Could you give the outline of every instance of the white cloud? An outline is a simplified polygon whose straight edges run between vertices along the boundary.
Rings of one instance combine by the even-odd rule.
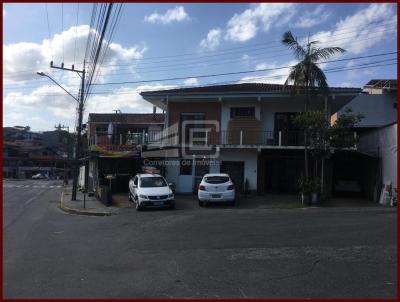
[[[26,113],[29,109],[42,108],[47,110],[52,114],[54,119],[63,119],[69,120],[72,125],[76,116],[76,102],[68,95],[62,92],[59,87],[47,85],[38,88],[29,93],[13,92],[6,95],[4,99],[4,104],[8,109],[3,119],[10,125],[12,120],[15,124],[19,119],[19,124],[27,118]],[[167,89],[171,89],[177,87],[172,85],[153,84],[151,85],[144,85],[133,88],[129,87],[124,87],[116,89],[107,94],[93,94],[88,101],[85,110],[84,121],[87,120],[88,113],[109,113],[114,112],[111,110],[119,109],[125,112],[152,112],[153,105],[143,100],[139,93],[142,91]],[[46,118],[50,119],[53,117],[49,116]],[[72,87],[66,87],[68,90]]]
[[[168,24],[174,22],[189,21],[190,19],[189,15],[185,12],[185,10],[183,6],[177,6],[177,7],[167,10],[165,14],[160,14],[156,12],[150,15],[144,17],[145,21],[151,23],[157,23]]]
[[[210,50],[214,50],[219,46],[222,35],[222,30],[218,28],[214,28],[216,29],[211,29],[208,33],[206,38],[202,40],[201,40],[200,44],[201,48]]]
[[[276,69],[268,71],[264,71],[263,74],[254,76],[247,76],[242,78],[238,83],[263,83],[278,84],[282,84],[286,81],[288,74],[289,76],[290,69]],[[271,63],[265,63],[265,62],[257,64],[255,67],[256,70],[272,69],[284,66],[292,66],[298,63],[295,59],[285,63],[279,63],[275,62]]]
[[[397,33],[393,30],[397,27],[396,21],[397,19],[395,5],[389,4],[374,3],[365,8],[360,10],[354,14],[343,19],[338,22],[331,31],[321,31],[311,37],[310,40],[317,40],[321,42],[321,46],[338,46],[344,48],[348,53],[357,54],[365,52],[371,47],[376,45],[381,42],[386,38],[395,37]],[[392,31],[391,34],[387,31]],[[368,26],[371,23],[375,23]]]
[[[184,82],[184,85],[187,86],[199,86],[199,82],[197,78],[188,78],[190,79],[186,79]]]
[[[324,5],[319,5],[312,11],[307,11],[297,19],[295,26],[301,28],[309,28],[324,22],[331,16],[330,12],[326,10],[326,6]]]
[[[348,82],[343,82],[337,86],[340,87],[356,87],[357,85],[352,84],[354,83]]]
[[[87,37],[89,33],[89,25],[82,25],[77,27],[73,27],[59,34],[55,34],[51,40],[43,40],[42,43],[30,43],[24,42],[12,44],[4,45],[3,68],[3,76],[5,84],[38,79],[36,71],[48,70],[50,61],[53,59],[55,65],[59,65],[64,60],[65,65],[69,66],[74,63],[75,41],[76,38],[76,51],[75,58],[77,63],[75,67],[80,69],[85,53]],[[116,43],[111,43],[104,62],[108,64],[113,64],[119,61],[126,62],[131,62],[142,57],[146,49],[145,45],[136,45],[129,48],[125,48]],[[112,71],[112,68],[103,69],[103,74]],[[107,49],[107,41],[105,41],[102,49]],[[91,28],[92,34],[97,35],[95,30]],[[71,78],[71,74],[65,73],[67,78]]]
[[[289,21],[294,15],[294,4],[284,3],[263,3],[261,4],[251,5],[251,8],[247,9],[243,12],[239,14],[235,14],[228,22],[227,27],[227,31],[225,37],[228,40],[239,42],[244,42],[249,40],[256,36],[257,32],[261,28],[267,33],[272,25],[279,26]]]

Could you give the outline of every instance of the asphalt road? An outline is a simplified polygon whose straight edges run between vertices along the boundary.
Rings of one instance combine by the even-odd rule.
[[[4,298],[364,298],[395,298],[397,283],[397,253],[396,228],[397,214],[394,209],[362,208],[276,209],[246,209],[223,207],[189,208],[177,203],[177,210],[162,210],[137,212],[133,209],[123,209],[120,215],[105,217],[92,217],[67,214],[56,208],[61,189],[56,187],[47,189],[29,187],[7,188],[9,182],[5,181],[3,185],[4,233],[3,284]]]

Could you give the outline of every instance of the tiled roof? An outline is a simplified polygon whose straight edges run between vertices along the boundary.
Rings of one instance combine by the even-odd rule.
[[[111,122],[132,123],[130,124],[139,123],[164,123],[164,115],[160,113],[152,114],[154,113],[143,113],[145,114],[140,113],[136,114],[132,113],[90,113],[88,122],[107,123]]]
[[[365,87],[382,88],[386,88],[397,89],[397,80],[393,79],[372,79],[374,80],[370,80],[365,86]]]
[[[254,83],[244,83],[242,84],[218,85],[211,86],[207,86],[188,88],[181,88],[165,90],[150,91],[142,92],[141,95],[144,96],[148,96],[153,94],[164,93],[221,93],[244,92],[255,92],[253,93],[262,92],[287,92],[291,91],[292,87],[291,85],[276,84]],[[361,90],[360,88],[329,87],[331,91],[339,90],[342,91],[350,90],[348,91]]]

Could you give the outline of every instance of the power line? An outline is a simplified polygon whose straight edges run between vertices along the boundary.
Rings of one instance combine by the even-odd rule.
[[[63,14],[64,16],[63,9],[63,3],[61,3],[62,13],[61,21],[62,27],[62,43],[63,59],[63,63],[64,61],[64,38],[63,31],[64,33],[63,18]]]
[[[358,65],[354,65],[351,67],[344,66],[325,69],[324,72],[327,73],[332,72],[336,70],[344,70],[343,68],[345,68],[345,70],[350,70],[357,69],[355,68],[361,66],[365,66],[367,67],[373,65],[380,64],[378,63],[390,62],[398,59],[396,58],[391,58],[383,60],[382,60],[365,63],[362,63]],[[266,76],[254,77],[251,79],[264,78],[269,78],[271,79],[283,77],[287,77],[287,74],[283,75],[271,76]],[[281,69],[288,69],[292,67],[293,66],[281,66],[283,67],[269,68],[268,71],[278,70]],[[350,59],[345,59],[337,60],[335,61],[339,62],[357,59],[358,58],[348,58]],[[177,80],[181,80],[181,78],[177,79],[167,79],[170,81]],[[92,94],[97,94],[97,92],[95,93],[89,93]],[[325,63],[327,62],[322,62],[319,64]],[[257,70],[258,72],[263,70]],[[378,66],[382,66],[384,65],[380,65]],[[187,77],[190,78],[192,77]]]
[[[256,70],[250,70],[233,72],[203,75],[195,75],[182,77],[178,77],[166,79],[143,80],[139,81],[132,81],[112,82],[104,83],[92,84],[97,86],[104,85],[108,85],[129,84],[143,83],[152,82],[160,82],[164,81],[181,80],[191,78],[201,78],[212,77],[230,75],[242,74],[258,72],[275,70],[289,68],[293,67],[294,65],[290,66],[285,66],[272,68],[268,68]],[[339,61],[351,60],[349,57],[348,59],[332,60],[325,61],[317,63],[318,64],[329,63]]]
[[[334,63],[346,61],[357,60],[371,58],[385,56],[396,54],[398,53],[397,51],[393,51],[393,52],[382,53],[369,55],[363,56],[352,57],[348,58],[332,60],[321,62],[318,64],[325,63]],[[257,72],[268,71],[272,71],[272,70],[289,68],[293,67],[293,65],[291,66],[276,67],[265,69],[258,69],[247,71],[238,71],[241,73]],[[181,79],[185,79],[197,77],[199,76],[188,76],[183,78],[178,78]],[[109,83],[104,83],[102,84],[97,84],[100,85],[106,85]],[[20,89],[22,87],[17,86],[16,89]],[[158,80],[149,80],[152,81],[160,81]],[[33,87],[37,87],[35,86],[30,86]]]
[[[251,50],[251,51],[263,49],[269,49],[279,47],[283,45],[278,45],[270,47],[266,47],[266,45],[274,44],[277,43],[281,44],[281,41],[271,41],[266,43],[254,44],[252,47],[260,45],[263,46]],[[230,51],[220,51],[222,52],[214,53],[211,55],[199,56],[196,58],[179,59],[180,62],[182,61],[203,58],[215,57],[217,56],[226,55],[227,52],[232,52]],[[151,64],[177,61],[178,59],[172,59],[174,60],[169,60],[150,62],[141,62],[141,64]],[[340,34],[336,34],[331,36],[340,36],[344,34],[354,33],[359,31],[346,31]],[[164,58],[162,57],[146,57],[148,58],[144,58],[138,59],[138,61],[154,59],[155,58]],[[125,66],[130,64],[108,64],[105,66]],[[377,27],[384,26],[388,24],[394,23],[396,21],[392,21],[385,24],[383,23]],[[251,46],[241,46],[243,47],[230,48],[235,49],[249,47]],[[177,55],[173,56],[165,56],[168,57],[172,57],[183,56],[181,55]],[[189,53],[192,55],[198,55],[198,53]],[[334,40],[330,40],[329,43],[336,41]],[[362,27],[366,27],[365,23]],[[184,54],[184,56],[190,55],[188,54]],[[241,50],[238,52],[243,52],[243,50]],[[237,53],[238,51],[234,51],[234,53]],[[352,27],[352,29],[356,28],[357,27]],[[344,31],[345,30],[341,30],[340,32]],[[376,31],[373,32],[376,33]],[[231,49],[226,49],[229,50]]]
[[[114,12],[114,17],[111,22],[111,28],[110,34],[107,40],[107,46],[103,53],[102,59],[100,61],[99,67],[101,67],[106,56],[108,52],[110,43],[111,43],[114,33],[116,28],[119,23],[120,18],[121,14],[121,9],[122,11],[123,4],[120,4],[118,10],[116,14]],[[100,72],[100,68],[98,68],[94,81],[95,82],[96,82]],[[91,91],[93,86],[89,86],[89,91],[88,89],[87,95],[90,95],[90,91]]]
[[[97,44],[94,60],[92,64],[92,71],[89,76],[89,81],[87,82],[86,89],[86,93],[84,98],[86,101],[88,94],[88,89],[90,89],[90,86],[94,84],[95,83],[92,83],[94,72],[96,71],[97,63],[99,56],[100,52],[102,48],[104,36],[108,25],[110,15],[112,10],[113,4],[114,3],[109,3],[108,5],[107,12],[105,18],[104,24],[103,24],[100,37],[98,41],[98,46]]]
[[[227,51],[236,49],[251,48],[257,46],[263,46],[275,43],[281,43],[281,40],[275,40],[277,41],[273,41],[260,43],[244,46],[241,46],[229,48],[225,48],[218,51],[207,51],[213,53],[214,56],[216,53],[220,53],[225,54]],[[197,52],[193,52],[191,53],[179,54],[167,56],[158,56],[152,57],[142,58],[139,60],[148,60],[157,59],[168,58],[184,56],[196,55],[200,54]],[[352,29],[357,28],[365,28],[365,26],[375,24],[381,24],[378,26],[382,26],[394,23],[397,23],[397,20],[387,22],[385,21],[382,22],[381,20],[379,21],[375,21],[367,23],[357,26],[353,26],[351,27]],[[338,32],[346,31],[347,29],[346,28],[341,30],[337,31]],[[298,38],[301,39],[299,40],[307,38],[306,36]],[[318,32],[311,35],[312,36],[318,34]],[[358,31],[350,31],[352,32],[348,32],[346,33],[356,32]],[[333,35],[333,36],[337,36],[338,34],[337,35]],[[203,56],[201,57],[205,57],[207,56]]]
[[[51,36],[50,25],[48,12],[47,3],[45,3],[46,17],[47,21],[47,25],[48,33],[49,43],[51,58],[53,61],[53,54],[52,45]]]
[[[249,83],[249,81],[253,81],[259,79],[276,79],[288,77],[286,73],[285,75],[281,75],[271,76],[262,76],[256,77],[246,80],[238,79],[240,80],[235,80],[219,82],[210,83],[199,86],[185,86],[180,88],[187,88],[204,87],[220,85],[228,84],[241,83]],[[357,65],[353,67],[338,69],[334,69],[325,71],[325,73],[334,73],[355,70],[363,69],[368,68],[372,68],[397,65],[397,62],[393,63],[384,64],[368,65],[367,66],[361,65]],[[109,94],[118,95],[126,95],[149,91],[154,91],[154,87],[153,89],[144,89],[136,91],[131,91],[127,92],[123,91],[119,92],[112,91],[108,91],[94,92],[90,95],[105,95]],[[41,94],[38,93],[34,96],[66,96],[63,94],[49,94],[45,93]],[[20,98],[25,96],[17,96],[11,97],[7,96],[7,98],[16,99]],[[164,89],[159,89],[156,91],[161,91]],[[175,89],[180,87],[174,87]],[[172,88],[170,88],[164,90],[168,90]]]
[[[139,71],[143,73],[143,69],[144,70],[150,73],[151,72],[183,70],[187,69],[186,67],[178,68],[175,67],[180,65],[194,67],[193,64],[198,64],[205,63],[209,66],[225,65],[226,63],[237,62],[237,58],[233,60],[229,59],[225,61],[218,61],[218,63],[210,64],[208,60],[199,62],[168,65],[153,67],[156,69],[151,71],[151,67],[147,67],[144,69],[139,67],[135,68],[135,71]],[[279,53],[278,55],[263,57],[263,59],[273,58],[280,57],[288,56],[292,54],[290,51],[284,50],[285,51],[268,52],[264,52],[256,54],[258,55],[272,53]],[[361,43],[364,41],[372,39],[370,38],[380,37],[381,35],[372,35],[367,38],[363,39],[359,39],[355,42],[350,45],[356,45]],[[111,72],[111,74],[115,72],[120,75],[127,74],[132,74],[131,72],[127,73],[121,73],[120,70],[124,70],[124,68],[119,68],[119,70]],[[27,71],[22,71],[14,72],[13,75],[17,74],[21,74],[30,70],[25,70]],[[159,68],[168,67],[170,66],[174,66],[174,68],[160,70]],[[375,34],[378,32],[373,32]],[[334,42],[335,40],[330,41]],[[31,71],[34,72],[34,70]],[[10,78],[10,76],[7,77]],[[342,40],[344,39],[339,39]]]
[[[77,3],[77,9],[76,22],[75,33],[75,37],[74,54],[74,66],[75,64],[76,57],[76,53],[77,37],[77,30],[78,26],[79,14],[79,3]]]

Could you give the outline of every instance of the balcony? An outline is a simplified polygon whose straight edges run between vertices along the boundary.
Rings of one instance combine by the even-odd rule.
[[[154,147],[161,147],[185,145],[211,145],[223,147],[253,147],[257,146],[286,147],[300,147],[304,145],[304,135],[302,131],[293,131],[289,130],[277,131],[258,131],[240,130],[222,131],[218,132],[205,130],[201,137],[196,137],[191,144],[189,139],[185,142],[178,133],[169,133],[162,131],[152,131],[140,133],[130,133],[126,135],[118,135],[114,137],[104,134],[96,134],[89,139],[89,146],[96,145],[123,145],[127,146],[146,145],[151,145]]]

